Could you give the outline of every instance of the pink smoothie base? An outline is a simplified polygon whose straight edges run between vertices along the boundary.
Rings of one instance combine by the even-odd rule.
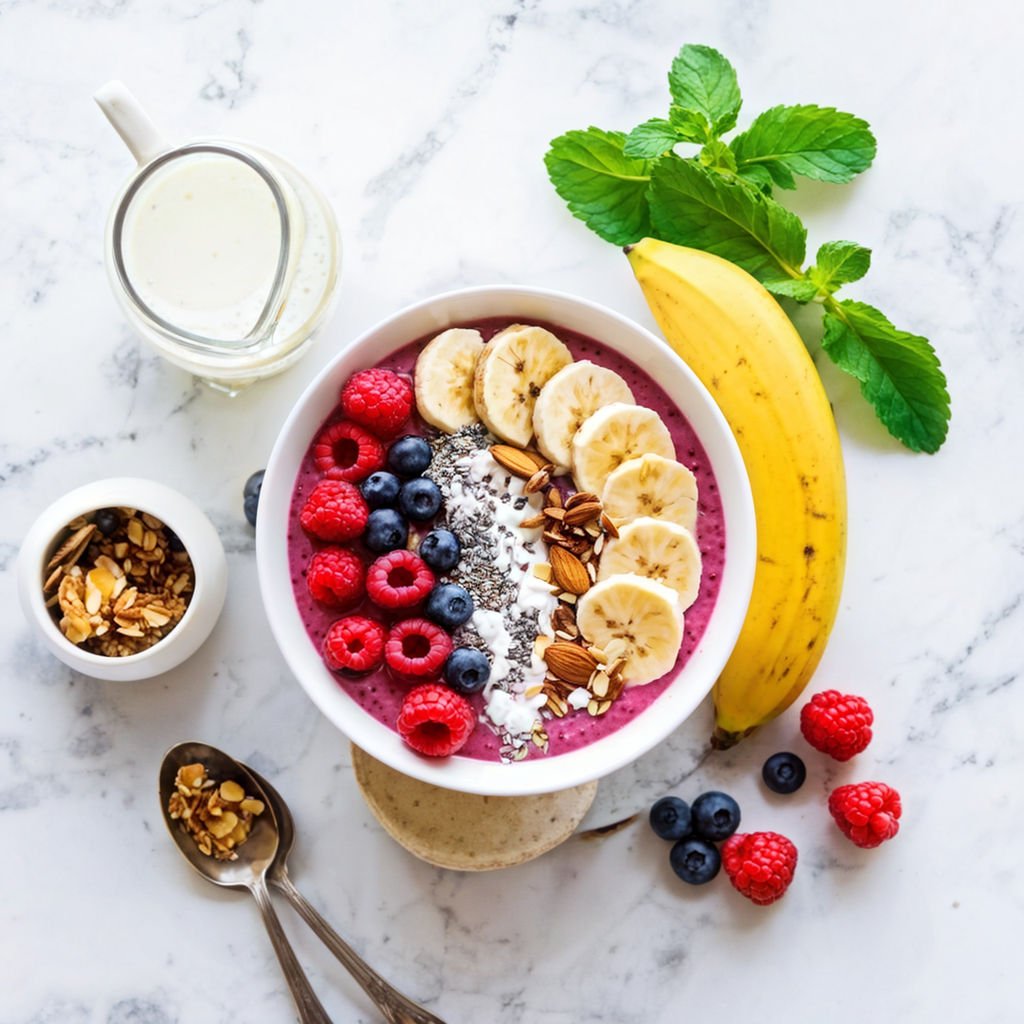
[[[530,758],[559,756],[585,746],[616,731],[647,709],[673,681],[700,641],[717,598],[725,554],[725,522],[716,480],[703,447],[685,418],[659,385],[634,363],[595,340],[560,327],[529,319],[553,331],[569,348],[576,360],[587,359],[616,371],[629,383],[638,404],[658,411],[669,431],[676,448],[676,458],[695,474],[699,491],[697,538],[703,561],[702,581],[697,600],[685,614],[685,638],[673,670],[651,684],[627,689],[604,716],[592,717],[584,710],[545,723],[551,744],[547,756],[530,744]],[[305,580],[306,565],[321,543],[308,537],[298,524],[298,516],[307,495],[320,479],[308,449],[297,475],[290,506],[288,532],[289,561],[294,597],[307,634],[319,653],[329,625],[344,614],[363,613],[387,622],[417,614],[415,610],[389,615],[367,603],[358,608],[340,611],[323,607],[311,598]],[[337,675],[338,684],[373,718],[393,730],[403,697],[411,685],[395,680],[385,668],[358,679]],[[481,721],[458,756],[490,761],[499,761],[499,738]],[[377,365],[412,377],[417,356],[433,333],[408,344]],[[454,325],[477,328],[486,339],[517,320],[504,318]],[[415,419],[403,433],[427,433],[425,426]],[[484,707],[481,696],[469,698],[478,712]],[[368,563],[376,556],[366,551],[360,552]],[[323,426],[342,418],[339,410]]]

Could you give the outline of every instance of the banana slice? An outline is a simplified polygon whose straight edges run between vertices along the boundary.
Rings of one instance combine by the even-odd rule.
[[[648,516],[676,523],[694,533],[696,527],[698,490],[695,477],[689,469],[678,462],[652,453],[624,462],[608,476],[601,497],[604,510],[618,527],[642,516]]]
[[[626,461],[650,453],[657,454],[669,459],[675,459],[674,446],[668,430],[657,413],[645,407],[623,403],[613,403],[598,410],[587,419],[573,437],[573,474],[580,490],[601,494],[609,475]]]
[[[476,366],[484,345],[480,332],[472,329],[452,328],[441,333],[428,343],[417,358],[414,379],[414,386],[417,406],[420,416],[429,424],[447,433],[453,433],[461,428],[478,421],[473,399],[473,383]]]
[[[683,640],[684,617],[676,592],[662,583],[635,574],[627,573],[612,576],[595,584],[579,600],[577,606],[577,624],[584,638],[591,644],[605,648],[614,641],[625,648],[623,677],[627,685],[640,685],[654,681],[673,668]]]
[[[520,447],[527,447],[533,436],[533,413],[536,399],[541,390],[556,373],[573,361],[568,349],[554,334],[537,326],[512,325],[496,335],[484,346],[475,371],[473,397],[477,414],[492,433],[502,439]]]
[[[559,370],[542,388],[533,412],[533,426],[538,450],[557,466],[567,470],[572,465],[572,439],[576,432],[589,417],[600,408],[615,402],[633,404],[634,398],[632,391],[620,375],[611,370],[583,359]]]
[[[641,517],[621,528],[618,538],[606,540],[599,560],[598,581],[619,574],[632,572],[638,575],[658,581],[678,592],[681,608],[685,611],[696,599],[700,585],[702,566],[700,551],[692,533],[687,529],[674,523],[649,517]]]

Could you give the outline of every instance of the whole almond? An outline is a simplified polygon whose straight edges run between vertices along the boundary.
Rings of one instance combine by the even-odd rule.
[[[612,538],[618,538],[619,534],[618,530],[613,520],[605,512],[601,512],[600,519],[600,523],[604,531]]]
[[[602,503],[596,502],[583,502],[576,505],[565,513],[563,521],[570,526],[579,526],[590,522],[598,518],[602,513]]]
[[[553,580],[558,587],[571,594],[580,595],[584,594],[591,587],[591,580],[586,567],[575,554],[560,546],[549,549],[549,560],[552,567]]]
[[[566,682],[584,686],[588,683],[597,666],[596,659],[584,648],[572,643],[559,641],[549,645],[543,654],[543,658],[551,672]]]
[[[598,496],[590,492],[575,492],[565,503],[565,508],[571,509],[585,502],[590,502],[599,501]]]
[[[533,457],[531,453],[513,446],[504,444],[498,444],[490,447],[489,452],[496,462],[510,473],[519,478],[528,480],[534,476],[545,463]]]

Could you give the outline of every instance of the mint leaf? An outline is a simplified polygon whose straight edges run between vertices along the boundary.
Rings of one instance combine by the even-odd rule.
[[[684,45],[674,60],[669,75],[669,86],[674,104],[686,110],[694,111],[704,116],[717,136],[734,127],[742,102],[735,71],[730,63],[721,53],[707,46]]]
[[[553,140],[544,158],[549,177],[557,192],[567,203],[571,212],[605,240],[620,246],[630,244],[651,233],[647,196],[651,167],[650,161],[627,157],[623,151],[627,135],[620,132],[606,132],[593,126],[585,130],[570,131]]]
[[[669,121],[675,128],[681,140],[699,143],[711,138],[711,128],[703,114],[693,110],[688,110],[672,103],[669,114]]]
[[[775,106],[758,116],[746,131],[733,139],[731,144],[740,166],[757,163],[780,165],[793,174],[827,182],[846,183],[870,165],[876,153],[876,141],[866,121],[833,108],[813,105]]]
[[[752,187],[769,196],[771,195],[774,182],[771,175],[763,165],[754,164],[743,168],[738,168],[737,173],[740,178],[749,183]]]
[[[818,293],[818,288],[813,282],[806,278],[788,278],[779,280],[768,280],[763,282],[766,288],[776,296],[791,298],[802,304],[806,303],[815,298]]]
[[[793,175],[789,168],[779,161],[772,160],[761,163],[754,163],[747,165],[750,167],[763,167],[768,173],[776,186],[787,190],[795,190],[796,184]]]
[[[699,159],[702,164],[712,169],[732,174],[736,173],[737,167],[735,157],[727,144],[720,140],[713,140],[704,146],[699,155]]]
[[[832,294],[842,285],[862,278],[867,272],[870,266],[871,250],[856,243],[848,241],[836,241],[823,244],[817,252],[816,264],[808,273],[809,278],[823,294]]]
[[[798,218],[766,196],[752,190],[742,182],[728,179],[694,161],[670,157],[657,162],[653,169],[649,196],[652,225],[658,238],[710,252],[737,264],[763,282],[798,276],[805,254],[806,231]]]
[[[829,299],[826,307],[823,349],[837,365],[859,381],[862,394],[874,406],[879,418],[892,435],[913,451],[936,452],[946,438],[950,416],[950,402],[945,379],[937,356],[927,339],[899,330],[877,309],[864,303],[847,300],[841,302]]]
[[[675,146],[681,140],[677,130],[670,121],[659,118],[652,118],[634,128],[627,137],[623,151],[626,156],[647,159],[657,158]]]

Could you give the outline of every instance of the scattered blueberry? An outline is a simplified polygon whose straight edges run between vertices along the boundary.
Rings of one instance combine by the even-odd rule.
[[[376,553],[384,553],[406,546],[408,538],[408,525],[401,515],[393,509],[378,509],[370,512],[363,537],[364,542],[369,549]]]
[[[775,793],[784,794],[790,794],[798,790],[803,784],[806,778],[806,767],[802,759],[794,753],[788,752],[779,752],[768,758],[764,764],[762,771],[762,777],[767,787]]]
[[[403,477],[410,478],[421,475],[430,465],[432,457],[432,448],[425,438],[413,435],[407,435],[395,441],[388,450],[387,463],[388,467],[395,473]]]
[[[711,881],[719,872],[721,865],[721,856],[717,848],[710,843],[699,839],[688,838],[682,839],[673,846],[670,852],[670,864],[677,876],[689,884],[700,885]]]
[[[447,658],[443,668],[443,674],[446,682],[455,690],[464,694],[473,694],[483,689],[489,679],[491,671],[490,662],[486,655],[476,649],[463,647],[455,649]]]
[[[426,478],[417,478],[407,482],[402,485],[399,497],[399,508],[410,520],[423,521],[433,518],[441,508],[442,496],[439,488],[433,481]]]
[[[401,487],[401,481],[394,474],[384,471],[379,471],[370,475],[359,485],[362,495],[370,509],[394,507],[397,501]]]
[[[740,822],[740,808],[736,801],[725,793],[710,791],[699,796],[691,805],[693,832],[696,837],[710,841],[718,841],[726,839],[736,831]]]
[[[429,567],[442,574],[449,572],[457,565],[461,556],[461,546],[455,534],[447,530],[439,529],[430,531],[422,540],[418,549],[419,555]]]
[[[246,481],[243,488],[243,504],[245,517],[252,527],[256,525],[257,511],[265,470],[261,470],[252,474]]]
[[[452,629],[464,623],[472,616],[474,609],[473,599],[466,589],[456,584],[446,583],[434,587],[428,596],[425,607],[425,613],[427,618],[446,629]]]
[[[98,511],[95,517],[95,525],[99,532],[105,536],[111,536],[117,529],[120,526],[121,520],[120,514],[114,509],[106,508]]]
[[[678,840],[688,836],[691,831],[691,809],[686,802],[675,796],[666,796],[655,802],[650,811],[649,820],[653,830],[660,838],[668,840]]]

